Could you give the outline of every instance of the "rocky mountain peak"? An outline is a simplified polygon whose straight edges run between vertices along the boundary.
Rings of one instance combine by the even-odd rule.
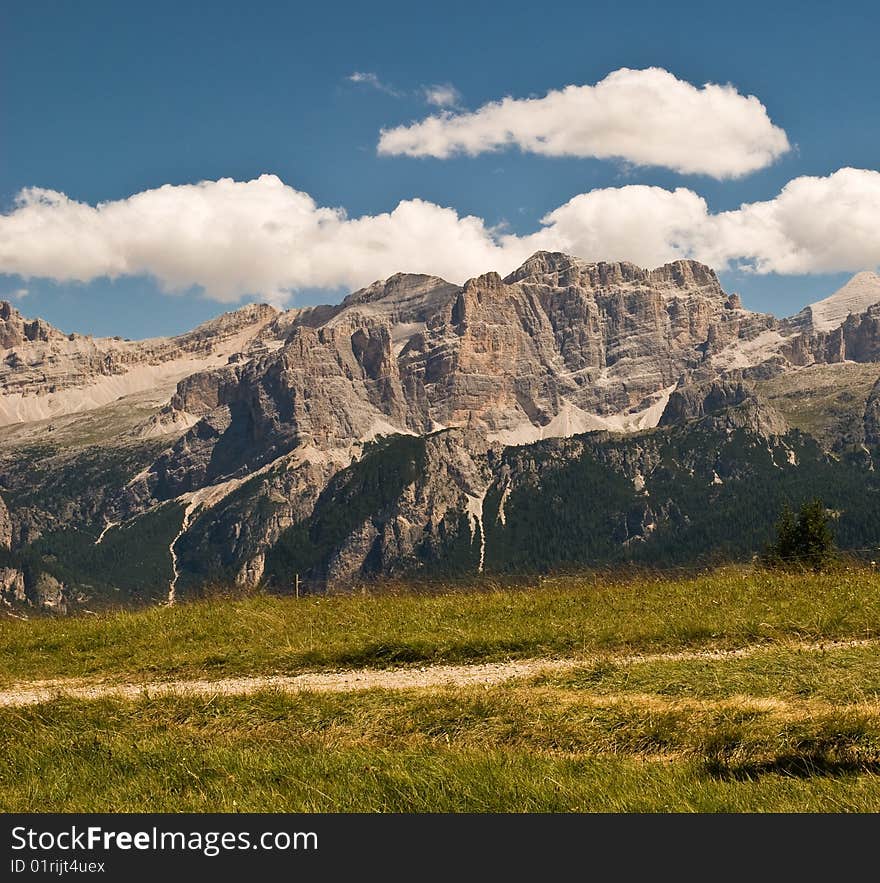
[[[584,266],[585,262],[579,259],[560,252],[538,251],[526,260],[523,264],[504,279],[507,284],[526,281],[535,282],[545,282],[549,276],[558,278],[560,274],[564,274],[573,270],[577,270]]]
[[[29,320],[24,318],[16,308],[8,301],[0,301],[0,348],[10,348],[29,341],[48,341],[54,339],[64,339],[65,335],[40,318]]]
[[[650,282],[663,282],[675,285],[680,288],[703,287],[715,288],[720,295],[724,295],[715,271],[710,267],[697,261],[683,259],[665,264],[647,273]]]
[[[447,287],[451,284],[438,277],[424,274],[397,273],[383,280],[379,280],[364,288],[358,290],[344,298],[341,305],[343,309],[358,305],[369,304],[389,300],[395,301],[411,299],[431,292],[439,288]]]
[[[246,305],[238,309],[226,312],[215,318],[207,321],[199,325],[191,331],[179,336],[181,342],[190,338],[204,338],[234,334],[239,330],[259,324],[265,324],[277,318],[282,312],[276,308],[266,303],[255,303]]]
[[[203,370],[210,370],[224,366],[230,357],[250,357],[280,348],[286,329],[276,326],[280,311],[266,304],[252,304],[223,314],[178,337],[140,340],[63,333],[41,319],[25,320],[11,304],[3,302],[0,306],[0,348],[7,350],[0,364],[0,426],[35,421],[89,411],[130,395],[150,394],[166,400],[180,379]]]
[[[726,297],[712,268],[693,260],[677,260],[652,270],[645,269],[627,261],[590,263],[563,253],[540,251],[531,256],[523,265],[505,278],[506,284],[523,283],[533,283],[547,285],[554,288],[576,286],[598,292],[620,288],[653,288],[680,290],[705,289],[710,296]]]
[[[464,286],[464,293],[468,293],[475,290],[486,291],[499,290],[503,288],[505,283],[497,272],[492,271],[468,280]]]
[[[863,271],[856,274],[843,286],[828,297],[807,306],[796,318],[801,320],[801,324],[807,324],[815,331],[831,331],[841,326],[850,314],[857,315],[863,313],[870,307],[880,302],[880,274],[872,271]]]
[[[378,281],[347,296],[337,308],[314,308],[314,311],[329,310],[329,314],[321,317],[315,312],[316,322],[309,322],[316,327],[324,323],[348,323],[355,320],[355,316],[370,317],[386,322],[392,326],[401,326],[400,333],[405,334],[410,325],[415,332],[415,326],[425,323],[432,317],[445,313],[460,290],[457,286],[438,277],[420,274],[398,273],[384,280]]]
[[[869,284],[873,287],[880,286],[880,274],[871,270],[865,270],[859,272],[854,275],[847,285],[864,285]]]

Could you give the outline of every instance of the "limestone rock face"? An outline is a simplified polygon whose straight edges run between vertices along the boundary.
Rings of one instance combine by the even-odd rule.
[[[485,527],[482,520],[483,502],[493,478],[491,463],[500,452],[502,446],[489,444],[482,433],[456,429],[430,436],[425,440],[423,465],[414,481],[406,485],[390,506],[366,519],[340,545],[327,563],[314,574],[323,584],[344,585],[382,574],[417,573],[421,570],[428,570],[441,559],[451,537],[458,535],[468,549],[474,548],[476,569],[481,571],[485,542]]]
[[[172,389],[177,381],[201,369],[223,365],[232,353],[267,351],[280,343],[266,336],[279,312],[268,305],[252,305],[210,321],[179,337],[132,341],[115,338],[97,338],[75,334],[66,335],[39,319],[25,321],[7,301],[0,303],[0,426],[43,419],[90,410],[124,396],[160,387]]]
[[[873,362],[880,359],[880,304],[875,304],[858,314],[850,314],[831,330],[815,331],[809,328],[802,333],[791,336],[781,350],[791,364],[798,366],[819,363],[833,363],[846,361],[863,362]]]
[[[32,602],[34,606],[47,610],[63,613],[68,613],[68,595],[65,585],[55,577],[47,573],[40,573],[35,582],[32,594]]]
[[[789,431],[789,427],[783,416],[770,405],[755,396],[750,396],[740,404],[709,416],[704,424],[715,430],[747,429],[757,437],[766,437],[782,436]]]
[[[26,604],[28,599],[26,593],[24,575],[22,571],[16,568],[6,567],[0,568],[0,597],[8,604],[18,603],[19,604]]]
[[[21,609],[34,609],[63,614],[67,614],[72,599],[69,590],[60,580],[45,572],[40,572],[29,578],[21,568],[6,566],[0,568],[0,599],[6,606]]]
[[[287,324],[284,345],[271,354],[192,375],[180,382],[170,407],[201,418],[141,481],[140,500],[167,499],[262,465],[303,445],[338,450],[390,432],[424,434],[441,428],[462,427],[485,433],[488,441],[517,443],[599,429],[631,430],[656,425],[670,391],[685,373],[703,368],[711,373],[762,360],[764,349],[749,344],[774,327],[775,319],[745,311],[723,291],[712,269],[692,261],[680,261],[649,271],[628,263],[588,263],[560,254],[539,252],[506,279],[490,272],[457,287],[433,277],[400,274],[348,296],[338,307],[302,309]],[[732,359],[730,351],[745,348],[747,355]]]
[[[702,386],[698,385],[684,386],[675,390],[671,395],[659,422],[661,426],[677,424],[740,405],[750,397],[742,382],[713,382]]]
[[[843,356],[849,360],[859,362],[875,362],[880,360],[880,303],[869,308],[865,312],[859,315],[851,315],[846,319],[841,328],[844,345]]]
[[[48,342],[52,340],[62,340],[64,335],[42,320],[38,319],[30,320],[24,319],[16,308],[6,301],[0,301],[0,348],[5,349],[17,346],[24,343],[43,342]]]
[[[880,302],[880,275],[872,271],[863,271],[852,277],[845,285],[828,297],[806,307],[795,318],[814,331],[831,331],[841,326],[850,315],[857,316]]]
[[[321,452],[313,448],[300,448],[276,461],[266,470],[228,492],[221,485],[217,499],[197,511],[189,530],[180,539],[177,550],[183,575],[181,587],[184,594],[191,583],[197,585],[201,574],[222,568],[229,571],[235,584],[249,586],[257,584],[263,578],[266,554],[275,544],[282,533],[311,515],[320,496],[332,478],[350,465],[354,451]]]
[[[0,498],[0,548],[8,550],[12,547],[13,529],[12,520],[8,509],[2,498]]]

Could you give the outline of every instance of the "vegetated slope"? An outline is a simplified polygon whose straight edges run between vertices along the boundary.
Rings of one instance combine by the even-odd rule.
[[[826,451],[841,452],[858,450],[865,441],[865,409],[874,388],[880,379],[880,365],[876,362],[859,363],[846,361],[837,363],[811,365],[792,372],[781,373],[770,379],[759,381],[755,384],[756,393],[780,413],[791,427],[813,436]]]

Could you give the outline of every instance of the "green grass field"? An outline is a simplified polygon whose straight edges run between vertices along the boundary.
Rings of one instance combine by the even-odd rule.
[[[571,577],[513,589],[464,590],[438,594],[405,593],[303,598],[253,597],[243,600],[213,600],[113,614],[62,619],[0,619],[0,685],[37,678],[97,676],[140,678],[257,674],[346,667],[461,662],[619,651],[655,651],[707,646],[725,648],[796,638],[809,640],[880,636],[880,574],[858,569],[826,574],[791,574],[732,568],[686,579]]]
[[[40,704],[0,707],[0,811],[880,811],[880,639],[880,577],[867,570],[805,575],[731,569],[683,580],[568,578],[529,588],[429,595],[211,601],[100,617],[0,622],[1,669],[5,690],[43,678],[129,681],[286,672],[348,667],[496,661],[513,657],[574,657],[572,668],[500,684],[296,693],[266,690],[243,696],[144,695],[139,698],[55,699]],[[745,652],[713,656],[708,649]]]

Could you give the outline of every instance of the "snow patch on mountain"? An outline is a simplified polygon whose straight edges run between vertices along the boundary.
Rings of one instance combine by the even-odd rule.
[[[611,415],[602,415],[590,413],[567,401],[563,402],[558,412],[547,424],[541,425],[525,422],[511,429],[488,434],[488,440],[511,446],[527,445],[544,439],[569,437],[595,431],[606,431],[622,433],[631,433],[657,426],[675,386],[671,385],[659,392],[655,401],[643,409]]]

